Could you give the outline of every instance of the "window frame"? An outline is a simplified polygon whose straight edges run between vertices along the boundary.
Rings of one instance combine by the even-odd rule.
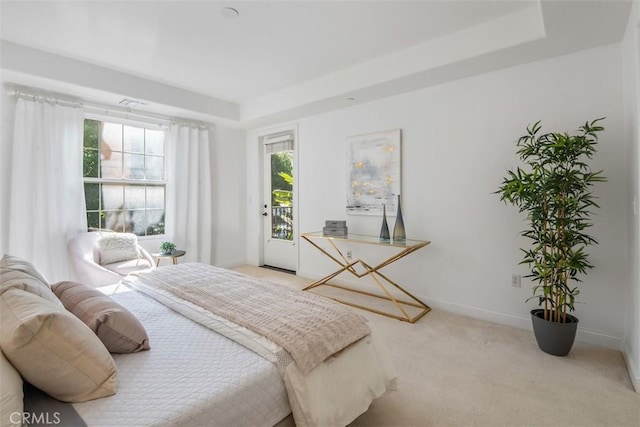
[[[135,154],[145,156],[145,162],[147,157],[163,157],[163,179],[147,179],[117,178],[85,177],[83,171],[83,189],[85,184],[100,184],[130,186],[140,186],[147,187],[152,186],[164,188],[164,205],[163,209],[165,216],[165,225],[166,223],[167,199],[167,162],[166,139],[168,126],[156,123],[127,119],[106,115],[85,112],[83,122],[83,130],[85,120],[90,120],[99,121],[105,123],[111,123],[151,130],[160,130],[164,132],[163,149],[163,156],[144,153],[133,153],[122,149],[121,154]],[[137,235],[138,240],[163,239],[166,235],[166,228],[164,234],[141,235]],[[99,203],[98,213],[106,211],[102,207],[103,200],[100,196]],[[85,215],[96,210],[91,209],[87,209],[86,199],[85,201]],[[147,202],[145,197],[145,206],[144,211],[153,210],[146,207]],[[83,137],[83,144],[82,153],[85,153],[84,141]],[[97,149],[100,157],[100,148]],[[120,233],[124,231],[113,230]]]

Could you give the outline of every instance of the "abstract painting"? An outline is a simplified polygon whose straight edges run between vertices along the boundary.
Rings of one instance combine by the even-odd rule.
[[[388,215],[395,215],[398,195],[401,187],[401,133],[400,129],[386,131],[354,136],[347,138],[348,145],[347,162],[347,200],[346,209],[348,214],[359,215],[381,215],[384,204]]]

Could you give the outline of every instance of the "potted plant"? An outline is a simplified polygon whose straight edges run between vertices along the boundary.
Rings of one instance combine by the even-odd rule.
[[[595,156],[599,133],[605,129],[599,125],[601,118],[580,126],[577,134],[559,133],[539,134],[541,127],[540,121],[527,128],[527,134],[519,138],[517,153],[524,165],[508,172],[497,192],[501,200],[517,206],[521,212],[527,212],[528,228],[520,233],[531,241],[529,249],[522,249],[524,256],[520,264],[528,264],[530,272],[529,276],[534,283],[532,299],[537,299],[540,308],[531,311],[534,333],[539,346],[545,352],[561,356],[567,355],[573,344],[579,319],[567,313],[574,310],[575,299],[580,290],[570,282],[581,282],[578,276],[586,274],[593,266],[588,260],[587,247],[598,242],[586,233],[591,224],[592,208],[598,208],[591,190],[594,183],[606,181],[601,171],[593,172],[587,162]]]
[[[176,248],[176,245],[170,242],[162,242],[160,246],[160,248],[163,254],[170,254],[174,252]]]

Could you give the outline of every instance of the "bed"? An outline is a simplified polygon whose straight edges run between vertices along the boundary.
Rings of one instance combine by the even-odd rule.
[[[270,362],[242,346],[181,315],[149,297],[121,285],[101,289],[136,315],[144,325],[150,338],[151,350],[128,354],[113,354],[118,370],[118,388],[115,395],[87,402],[73,404],[74,408],[88,426],[202,426],[208,425],[241,426],[274,425],[290,413],[285,390],[276,367]]]
[[[147,286],[169,276],[184,282],[190,281],[200,287],[204,276],[214,276],[227,284],[245,281],[266,285],[239,273],[200,264],[182,264],[178,266],[161,267],[150,272],[128,277],[118,284],[99,289],[133,312],[147,329],[152,350],[129,354],[114,354],[118,379],[117,393],[112,396],[72,405],[81,419],[90,426],[273,426],[292,412],[297,426],[336,426],[348,424],[365,411],[373,400],[395,385],[395,372],[386,350],[372,326],[367,322],[371,332],[309,369],[304,368],[290,357],[283,364],[282,347],[252,331],[202,307],[197,299],[193,302],[170,296],[165,289]]]

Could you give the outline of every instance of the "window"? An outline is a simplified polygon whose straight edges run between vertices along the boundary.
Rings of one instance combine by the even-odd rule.
[[[89,119],[84,119],[83,170],[87,220],[89,229],[108,229],[120,232],[130,232],[140,236],[164,234],[165,212],[165,192],[164,131]]]

